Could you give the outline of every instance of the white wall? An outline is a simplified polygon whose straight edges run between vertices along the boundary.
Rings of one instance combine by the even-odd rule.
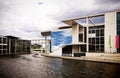
[[[76,25],[72,26],[72,44],[74,44],[78,43],[78,39],[79,29],[79,25]]]
[[[55,50],[51,53],[49,54],[51,55],[58,56],[62,56],[62,47],[59,48]]]
[[[111,57],[111,58],[114,57],[120,57],[120,54],[116,54],[106,53],[86,53],[86,57],[104,57],[105,55],[106,58]]]
[[[105,45],[104,49],[105,47],[105,52],[110,52],[109,40],[109,36],[111,36],[111,45],[112,49],[111,47],[111,53],[112,53],[116,51],[115,44],[115,37],[117,32],[116,31],[116,22],[117,24],[116,19],[116,12],[112,12],[108,13],[105,13],[105,33],[104,31],[105,35],[105,39],[104,37]]]

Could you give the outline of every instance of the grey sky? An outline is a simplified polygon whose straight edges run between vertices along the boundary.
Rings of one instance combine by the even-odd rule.
[[[61,21],[66,19],[78,17],[88,15],[99,13],[116,10],[119,10],[120,4],[120,0],[0,0],[0,35],[12,35],[20,37],[27,39],[37,39],[41,37],[40,32],[42,31],[53,30],[60,26],[65,25],[65,24],[61,22]]]

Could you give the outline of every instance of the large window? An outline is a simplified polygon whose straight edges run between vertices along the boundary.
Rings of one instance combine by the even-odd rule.
[[[119,35],[119,40],[120,38],[120,12],[118,12],[117,15],[117,35]],[[119,41],[119,49],[118,47],[117,52],[120,52],[120,39]]]
[[[90,52],[104,52],[104,26],[102,25],[102,26],[92,26],[92,27],[89,27],[89,34],[94,34],[89,36],[89,50]],[[94,36],[93,36],[94,35]]]
[[[83,34],[79,34],[79,42],[83,42]]]

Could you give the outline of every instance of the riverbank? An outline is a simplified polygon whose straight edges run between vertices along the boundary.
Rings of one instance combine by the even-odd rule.
[[[103,63],[101,62],[106,63],[111,63],[120,64],[120,57],[109,57],[105,56],[97,57],[84,57],[86,56],[80,57],[71,57],[61,56],[57,56],[46,54],[40,54],[43,56],[55,58],[68,59],[72,60],[76,60],[87,61],[99,62]]]

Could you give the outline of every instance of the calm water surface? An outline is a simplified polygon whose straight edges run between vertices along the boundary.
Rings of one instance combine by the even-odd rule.
[[[42,57],[42,56],[38,58],[34,57],[31,56],[33,55],[21,55],[23,56],[15,57],[1,57],[0,60],[0,78],[120,78],[120,65],[118,64],[111,64],[103,63],[89,62],[73,60],[60,59],[56,58]]]

